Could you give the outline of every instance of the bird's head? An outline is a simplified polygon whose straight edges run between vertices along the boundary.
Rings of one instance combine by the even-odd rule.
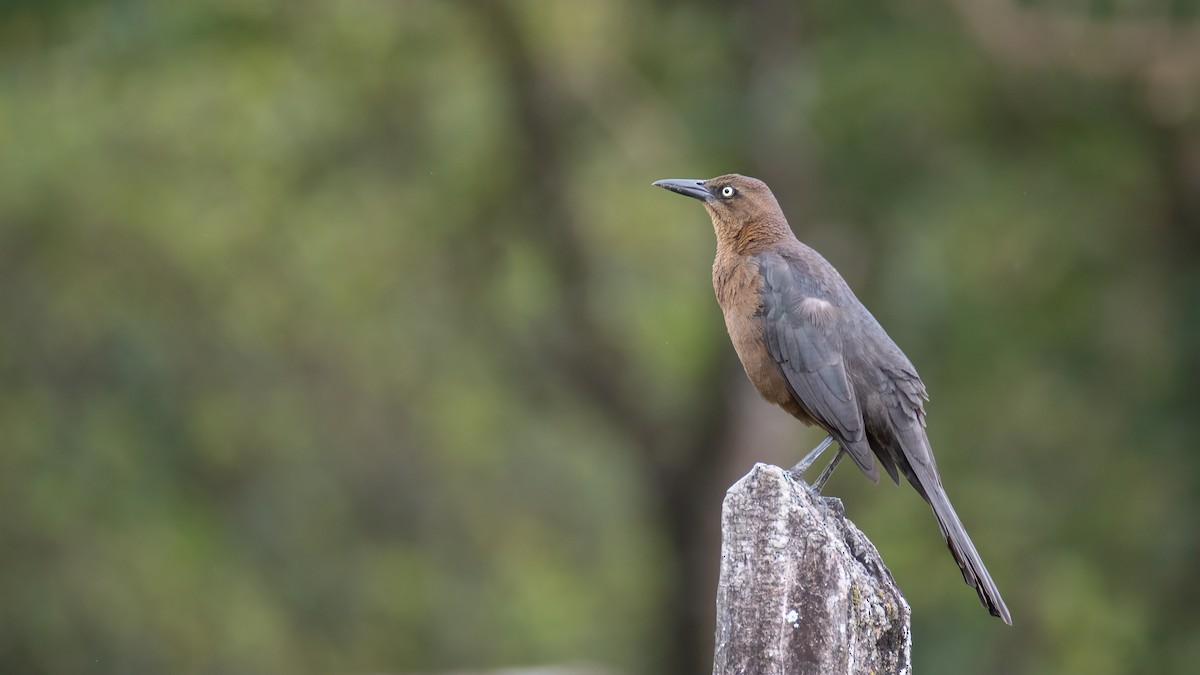
[[[765,235],[790,236],[791,232],[774,195],[765,183],[755,178],[736,174],[727,174],[706,180],[686,179],[667,179],[656,181],[654,185],[701,201],[710,215],[719,243],[726,243],[741,248],[752,239],[758,239]]]

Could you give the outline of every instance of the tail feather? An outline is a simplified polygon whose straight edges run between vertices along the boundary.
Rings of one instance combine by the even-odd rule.
[[[927,489],[927,498],[935,514],[950,551],[961,569],[965,582],[975,588],[983,605],[992,615],[1000,618],[1007,624],[1011,625],[1011,616],[995,584],[939,482]]]
[[[892,449],[897,464],[905,476],[922,497],[930,504],[949,548],[963,575],[964,581],[976,590],[983,605],[992,615],[1000,618],[1007,624],[1011,625],[1011,616],[994,582],[948,498],[939,478],[931,449],[922,427],[910,424],[901,427],[897,436],[900,443]]]

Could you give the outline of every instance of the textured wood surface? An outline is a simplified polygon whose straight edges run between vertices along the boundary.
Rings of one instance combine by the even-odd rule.
[[[819,497],[804,484],[789,479],[780,467],[759,464],[729,489],[723,504],[721,566],[717,598],[717,625],[714,675],[821,673],[911,673],[910,609],[874,546],[844,515],[840,499]]]

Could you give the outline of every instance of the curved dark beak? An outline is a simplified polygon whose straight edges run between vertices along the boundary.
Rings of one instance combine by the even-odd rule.
[[[663,179],[653,183],[653,185],[676,193],[703,201],[707,200],[712,196],[705,187],[705,181],[693,179]]]

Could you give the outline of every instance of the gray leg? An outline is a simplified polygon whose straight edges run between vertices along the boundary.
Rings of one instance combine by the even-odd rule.
[[[802,478],[803,474],[828,447],[833,441],[832,435],[827,437],[786,473],[790,476]]]
[[[819,494],[827,481],[832,475],[841,460],[845,457],[846,453],[844,449],[839,448],[838,452],[828,465],[823,470],[815,482],[812,486],[815,492]]]

